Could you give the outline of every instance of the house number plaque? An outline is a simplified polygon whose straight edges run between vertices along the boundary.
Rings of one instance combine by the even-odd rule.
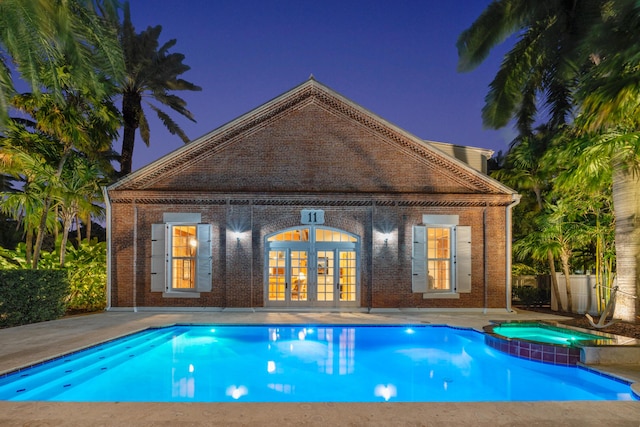
[[[302,209],[301,212],[301,224],[324,224],[324,210]]]

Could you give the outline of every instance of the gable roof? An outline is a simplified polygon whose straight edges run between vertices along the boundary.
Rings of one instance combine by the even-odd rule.
[[[311,104],[318,105],[334,114],[342,117],[391,143],[415,160],[423,162],[426,166],[434,167],[448,180],[477,193],[504,194],[515,194],[515,191],[464,163],[438,149],[437,145],[423,140],[392,124],[334,91],[311,77],[306,81],[281,95],[228,123],[183,146],[123,178],[109,187],[108,190],[140,190],[151,188],[168,176],[175,176],[193,166],[204,155],[223,150],[245,135],[258,131],[293,109],[301,109]]]

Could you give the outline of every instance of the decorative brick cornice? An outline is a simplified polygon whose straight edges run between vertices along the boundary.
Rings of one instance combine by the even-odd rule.
[[[279,206],[322,207],[358,207],[385,206],[406,207],[423,206],[446,207],[470,207],[505,206],[511,203],[512,199],[506,195],[479,195],[475,194],[453,195],[416,195],[412,194],[398,195],[363,194],[353,195],[348,194],[294,195],[281,194],[227,195],[223,197],[219,195],[195,194],[189,194],[173,195],[165,193],[155,194],[147,194],[143,191],[127,191],[113,194],[110,198],[111,205],[127,204],[152,205],[194,205],[209,206],[216,205],[220,206],[229,205]]]

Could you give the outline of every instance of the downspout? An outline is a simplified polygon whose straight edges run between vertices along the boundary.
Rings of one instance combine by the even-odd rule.
[[[484,275],[483,279],[484,283],[484,303],[483,314],[487,314],[488,306],[488,261],[487,257],[488,253],[487,242],[487,209],[488,203],[485,203],[485,207],[483,209],[483,249]]]
[[[507,312],[512,312],[511,305],[512,283],[512,276],[511,272],[512,268],[512,209],[519,204],[521,196],[518,194],[512,194],[512,202],[506,206],[506,228],[505,232],[506,238],[506,289],[506,308]]]
[[[251,203],[250,220],[250,240],[249,238],[250,244],[250,305],[251,311],[255,311],[253,305],[253,290],[254,268],[254,264],[253,260],[254,256],[253,235],[254,207],[252,199]]]
[[[138,217],[138,209],[136,204],[136,200],[134,198],[133,205],[134,203],[133,234],[133,258],[132,262],[133,266],[133,278],[132,282],[133,286],[133,296],[132,294],[133,302],[133,311],[137,313],[137,251],[138,235],[137,237]]]
[[[106,296],[107,302],[105,310],[109,311],[111,308],[111,279],[112,275],[111,270],[112,261],[111,258],[112,254],[111,252],[112,248],[111,243],[112,242],[111,235],[111,205],[106,187],[105,185],[101,187],[105,203],[106,211],[106,240],[107,248],[106,271]]]
[[[371,223],[371,233],[370,237],[371,241],[371,244],[369,248],[369,258],[371,266],[370,269],[370,280],[368,300],[368,312],[370,313],[373,308],[373,300],[374,278],[374,265],[375,253],[374,246],[375,248],[374,235],[374,225],[375,211],[376,205],[375,200],[372,203],[370,219]]]

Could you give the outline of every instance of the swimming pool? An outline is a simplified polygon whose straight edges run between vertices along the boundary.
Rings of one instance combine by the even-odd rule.
[[[298,326],[288,325],[244,326],[177,325],[164,328],[155,328],[106,343],[4,376],[0,380],[0,400],[207,402],[272,402],[499,401],[570,400],[634,400],[629,384],[596,374],[584,368],[555,366],[513,358],[484,345],[484,335],[473,330],[436,326],[355,326],[333,325]]]

